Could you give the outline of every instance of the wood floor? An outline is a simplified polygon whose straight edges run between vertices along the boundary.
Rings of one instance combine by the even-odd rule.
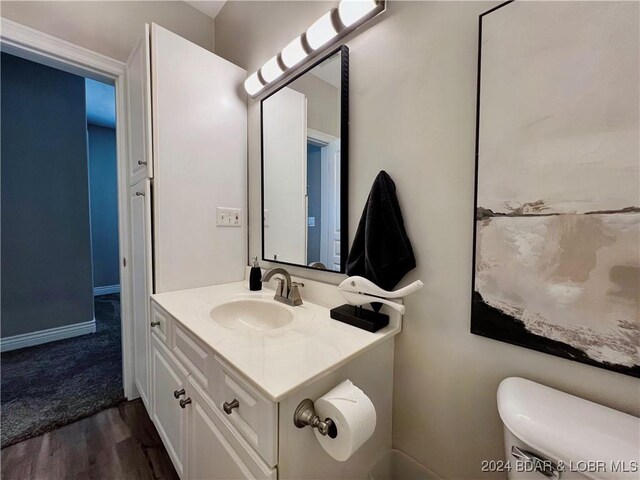
[[[104,411],[53,431],[8,447],[1,451],[1,476],[3,480],[16,480],[35,479],[39,480],[78,479],[114,480],[118,479],[153,480],[178,480],[178,476],[152,422],[148,416],[142,402],[138,399]]]

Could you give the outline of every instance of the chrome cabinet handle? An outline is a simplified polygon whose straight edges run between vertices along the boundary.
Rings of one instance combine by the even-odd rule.
[[[151,323],[150,321],[150,326],[153,327],[158,326],[162,323],[159,321],[152,321]]]
[[[147,162],[145,161],[139,160],[137,161],[138,165],[147,165]]]
[[[529,451],[523,450],[512,444],[511,452],[512,456],[519,460],[530,464],[534,470],[553,480],[560,480],[560,473],[556,464],[552,461],[539,456]]]
[[[225,402],[223,404],[223,410],[224,410],[226,414],[230,415],[234,409],[239,407],[239,401],[235,398],[231,403]]]
[[[175,390],[173,393],[174,397],[177,399],[182,395],[186,394],[185,393],[185,389],[184,388],[180,390]]]
[[[180,407],[184,409],[185,408],[187,407],[185,406],[192,403],[192,401],[190,397],[179,401]]]

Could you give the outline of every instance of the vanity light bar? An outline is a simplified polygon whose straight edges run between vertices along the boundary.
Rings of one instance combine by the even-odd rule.
[[[262,78],[268,83],[272,82],[280,77],[284,73],[284,69],[279,64],[277,56],[275,56],[264,64],[260,71]]]
[[[254,97],[270,84],[277,80],[288,71],[299,65],[304,61],[348,34],[375,16],[384,11],[386,4],[385,0],[341,0],[338,7],[332,9],[315,22],[302,34],[291,42],[279,53],[266,62],[259,70],[248,77],[244,84],[245,89],[250,96]]]
[[[325,45],[327,43],[338,34],[338,30],[334,24],[333,19],[336,9],[332,9],[311,25],[306,32],[306,39],[308,44],[311,48],[314,51]]]
[[[303,45],[302,38],[303,37],[299,36],[290,43],[284,48],[280,54],[280,56],[284,64],[288,68],[292,68],[303,60],[308,54],[306,50]]]

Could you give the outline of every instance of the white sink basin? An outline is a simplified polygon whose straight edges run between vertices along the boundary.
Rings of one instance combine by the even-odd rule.
[[[273,301],[258,299],[240,299],[221,304],[213,308],[210,313],[210,317],[219,324],[227,328],[249,331],[259,331],[270,330],[282,327],[293,321],[294,317],[292,312],[288,308]]]

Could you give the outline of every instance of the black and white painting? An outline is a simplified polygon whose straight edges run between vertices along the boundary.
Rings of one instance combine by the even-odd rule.
[[[633,376],[640,377],[640,29],[640,2],[521,2],[515,1],[483,14],[481,21],[478,96],[475,245],[471,332]]]

